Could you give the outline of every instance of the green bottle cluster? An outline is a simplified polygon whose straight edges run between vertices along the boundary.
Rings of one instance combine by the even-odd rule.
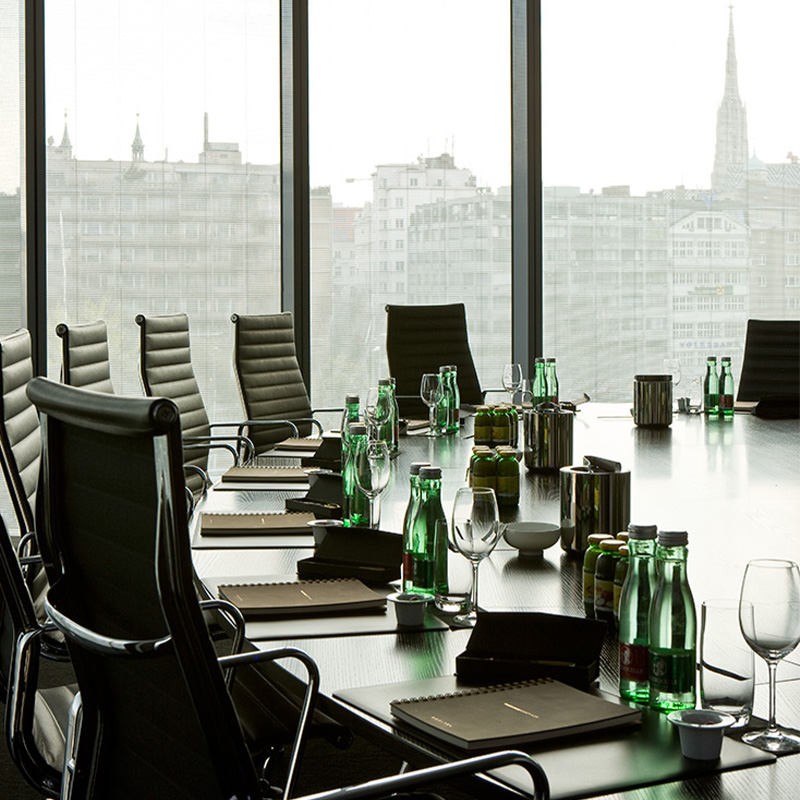
[[[715,356],[709,356],[707,360],[707,366],[703,389],[703,410],[707,416],[716,418],[721,417],[725,420],[732,420],[734,412],[734,380],[732,372],[731,358],[727,356],[720,358],[720,372],[717,371],[717,360]]]
[[[403,523],[403,562],[402,567],[403,591],[408,592],[413,591],[413,532],[414,522],[421,498],[421,491],[419,474],[421,467],[430,466],[427,462],[413,462],[410,466],[409,482],[410,486],[410,493]]]

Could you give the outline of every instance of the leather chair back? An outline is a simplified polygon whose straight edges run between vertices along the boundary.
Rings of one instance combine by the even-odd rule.
[[[296,355],[293,319],[291,312],[263,315],[232,315],[231,319],[234,325],[234,371],[246,419],[298,419],[311,417],[311,408],[307,390]],[[277,426],[273,428],[252,426],[248,434],[259,453],[290,435],[290,429]],[[311,424],[298,422],[298,432],[305,437],[311,433]]]
[[[752,319],[748,321],[743,364],[738,388],[737,399],[743,401],[757,401],[766,396],[775,395],[800,395],[800,320],[760,320]]]
[[[56,328],[56,333],[62,340],[62,382],[69,385],[113,394],[114,390],[110,375],[110,370],[107,328],[105,321],[99,320],[95,322],[70,325],[61,322]]]
[[[438,371],[440,366],[454,364],[458,370],[458,385],[462,403],[477,405],[483,402],[483,396],[469,345],[464,303],[443,305],[386,305],[387,327],[386,350],[390,373],[396,379],[398,402],[402,417],[428,419],[428,410],[419,397],[421,374]]]

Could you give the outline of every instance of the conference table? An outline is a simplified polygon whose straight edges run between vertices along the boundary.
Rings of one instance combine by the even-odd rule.
[[[631,473],[631,521],[670,530],[687,530],[689,537],[689,578],[698,613],[702,600],[737,597],[747,561],[758,558],[800,559],[800,420],[766,420],[738,412],[733,420],[707,419],[701,415],[677,414],[666,430],[635,427],[628,404],[588,404],[579,407],[574,420],[573,464],[589,454],[617,461]],[[363,687],[453,675],[456,656],[465,649],[471,631],[444,627],[418,632],[388,631],[347,635],[322,629],[310,636],[289,636],[284,625],[277,634],[251,640],[252,647],[296,646],[315,657],[322,673],[320,708],[418,767],[458,756],[394,724],[388,715],[370,715],[333,696]],[[651,764],[615,772],[614,758],[636,759],[636,749],[613,751],[614,732],[590,744],[568,739],[525,748],[547,768],[553,797],[698,798],[794,798],[800,794],[800,755],[789,755],[757,766],[720,772],[714,765],[680,759],[675,731],[659,717],[658,744],[646,757],[672,764],[661,777]],[[503,541],[480,567],[480,606],[484,610],[539,611],[583,617],[581,559],[555,545],[538,557],[524,557]],[[416,460],[442,467],[443,504],[448,514],[457,488],[463,485],[472,444],[472,419],[466,420],[459,435],[435,439],[418,434],[402,437],[390,484],[381,499],[381,529],[399,532],[408,498],[408,466]],[[270,546],[264,542],[226,547],[194,537],[197,575],[213,584],[223,579],[295,579],[297,561],[312,554],[310,536]],[[503,520],[560,523],[559,475],[528,472],[522,465],[520,506],[500,513]],[[211,491],[197,511],[281,511],[286,498],[303,495],[298,488],[273,490]],[[778,665],[778,723],[800,729],[800,648]],[[617,694],[618,663],[616,638],[609,633],[602,651],[599,690]],[[474,786],[475,797],[514,797],[525,783],[505,774]],[[757,657],[755,715],[767,716],[767,671]],[[680,776],[664,777],[676,763]],[[737,742],[725,747],[749,749]]]

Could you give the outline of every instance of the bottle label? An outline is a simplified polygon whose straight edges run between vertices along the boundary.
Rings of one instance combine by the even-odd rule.
[[[496,480],[496,489],[498,502],[504,501],[503,504],[517,504],[519,501],[519,476],[498,476]]]
[[[620,642],[620,679],[632,682],[643,682],[648,680],[649,671],[648,666],[649,655],[647,646]]]
[[[586,570],[583,570],[583,596],[584,602],[593,605],[594,603],[594,592],[595,582],[594,573]]]
[[[719,406],[720,410],[733,410],[734,406],[733,396],[724,394],[719,396]]]
[[[613,581],[603,580],[595,577],[594,584],[594,600],[595,610],[605,610],[613,612],[613,592],[614,586]]]
[[[649,677],[651,688],[658,692],[673,694],[691,692],[695,689],[695,653],[691,650],[649,650]]]

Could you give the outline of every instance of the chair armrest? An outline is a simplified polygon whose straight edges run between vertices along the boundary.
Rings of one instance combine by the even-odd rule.
[[[44,607],[48,616],[57,628],[68,638],[72,639],[88,649],[103,655],[127,656],[136,657],[151,657],[159,655],[164,648],[171,645],[171,635],[156,639],[138,640],[124,640],[106,636],[81,625],[59,611],[50,600],[50,596],[53,592],[52,587],[44,599]]]
[[[16,546],[16,550],[18,557],[23,558],[26,551],[30,551],[31,549],[35,552],[37,542],[36,541],[36,535],[34,531],[29,531],[20,537]]]
[[[515,764],[526,770],[531,777],[536,800],[549,800],[549,784],[544,770],[532,757],[520,751],[502,751],[458,761],[434,766],[367,782],[367,783],[305,796],[295,800],[358,800],[382,797],[390,793],[408,790],[468,774],[475,774],[500,767]]]
[[[255,664],[261,661],[273,661],[286,658],[294,658],[301,662],[306,669],[308,677],[308,682],[298,721],[297,729],[289,760],[284,785],[283,798],[291,798],[300,757],[304,744],[305,732],[316,702],[319,688],[319,671],[315,661],[305,652],[296,648],[286,647],[268,651],[253,651],[236,655],[219,657],[218,661],[221,666],[238,666],[244,664]]]
[[[234,628],[231,650],[232,654],[240,654],[244,642],[245,622],[244,616],[238,607],[228,601],[220,599],[199,600],[200,608],[204,610],[217,609],[228,621]],[[231,665],[226,670],[226,688],[230,691],[234,678],[236,665]]]
[[[183,465],[184,473],[194,472],[200,475],[203,481],[204,487],[203,494],[205,494],[209,488],[213,485],[208,473],[200,467],[196,465]],[[184,446],[188,449],[201,449],[200,444],[196,447],[193,445]],[[192,502],[192,509],[194,505],[194,502]]]
[[[246,452],[245,460],[252,460],[255,455],[255,448],[253,442],[246,436],[230,434],[232,435],[218,436],[214,435],[204,436],[190,436],[184,438],[184,445],[189,447],[189,449],[200,449],[203,447],[228,449],[234,456],[234,461],[237,466],[239,463],[239,458],[235,447],[230,443],[234,443]]]

